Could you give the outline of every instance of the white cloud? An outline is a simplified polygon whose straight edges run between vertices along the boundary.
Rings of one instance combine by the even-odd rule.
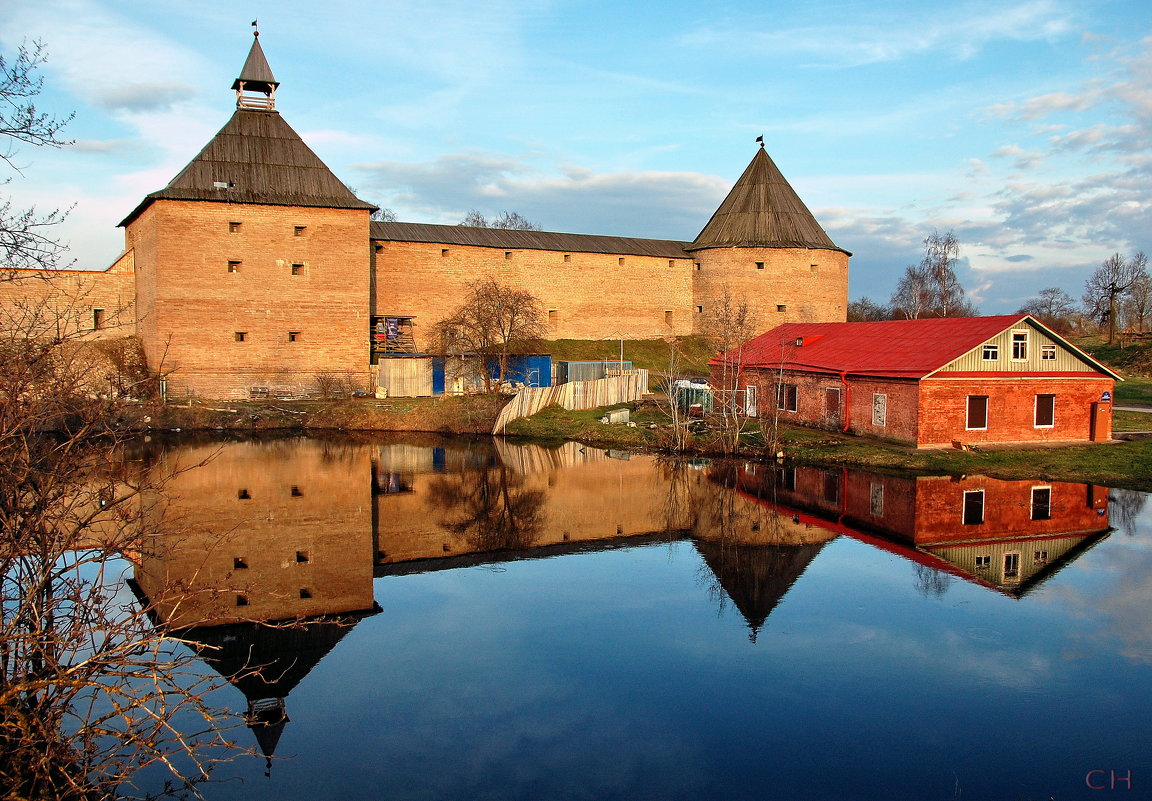
[[[1049,0],[1036,0],[1014,5],[979,3],[925,7],[915,16],[896,11],[886,14],[877,11],[866,23],[839,22],[835,25],[794,27],[768,31],[749,30],[747,26],[705,27],[683,37],[685,43],[701,48],[723,47],[726,52],[750,52],[792,55],[808,59],[809,65],[845,67],[900,60],[920,54],[941,52],[958,59],[970,58],[989,44],[1000,41],[1032,41],[1062,38],[1077,32],[1076,14]]]

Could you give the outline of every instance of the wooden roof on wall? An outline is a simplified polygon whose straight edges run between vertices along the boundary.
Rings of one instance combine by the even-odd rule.
[[[721,247],[813,248],[835,250],[851,254],[834,244],[762,147],[707,224],[687,249],[692,250]]]
[[[163,189],[149,194],[119,225],[129,225],[152,201],[160,199],[195,200],[236,203],[375,210],[375,206],[359,199],[342,183],[276,111],[237,109],[227,123],[194,159]],[[216,188],[217,183],[229,184],[228,188]]]
[[[372,222],[370,230],[371,239],[382,241],[434,243],[450,245],[497,248],[507,250],[517,249],[647,256],[684,259],[692,257],[685,250],[689,243],[678,241],[551,232],[398,222]]]

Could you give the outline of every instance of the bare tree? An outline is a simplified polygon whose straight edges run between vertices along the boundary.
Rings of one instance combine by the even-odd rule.
[[[1018,309],[1018,313],[1032,315],[1054,330],[1060,333],[1068,333],[1072,327],[1072,322],[1076,315],[1077,309],[1075,300],[1062,289],[1055,287],[1042,289],[1037,296],[1030,299]]]
[[[1140,333],[1147,332],[1149,320],[1152,315],[1152,278],[1146,270],[1138,276],[1129,289],[1128,295],[1123,305],[1123,311],[1127,327],[1133,328]]]
[[[20,143],[53,148],[64,146],[71,143],[61,138],[61,132],[74,115],[59,117],[41,111],[34,105],[43,88],[43,78],[37,72],[48,57],[43,44],[35,41],[31,46],[22,43],[13,59],[0,55],[0,158],[15,172],[21,171],[14,160]],[[69,211],[58,209],[42,213],[34,208],[22,209],[14,205],[9,197],[0,200],[0,267],[7,271],[18,269],[43,269],[57,267],[67,248],[51,235],[51,229],[63,221]]]
[[[908,267],[891,299],[890,305],[895,313],[908,319],[917,319],[924,316],[947,317],[972,316],[977,311],[967,299],[955,271],[959,253],[959,243],[952,231],[942,234],[936,231],[924,239],[924,254],[919,265]]]
[[[927,277],[923,270],[918,267],[908,266],[906,270],[890,300],[890,304],[893,314],[908,319],[918,319],[926,314],[931,306],[930,292]]]
[[[1115,342],[1116,324],[1120,301],[1128,296],[1133,287],[1140,281],[1142,276],[1147,276],[1147,256],[1142,252],[1138,252],[1129,260],[1117,252],[1103,261],[1085,283],[1085,290],[1082,299],[1087,314],[1101,326],[1107,325],[1109,343]]]
[[[511,211],[502,211],[497,217],[490,219],[484,216],[479,210],[471,209],[459,224],[461,226],[513,230],[522,230],[537,231],[541,230],[540,226],[528,220],[517,212]]]
[[[875,302],[865,296],[849,302],[847,309],[847,322],[878,321],[890,319],[891,313],[888,307]]]
[[[460,357],[479,356],[483,369],[483,380],[486,392],[493,392],[493,378],[498,387],[506,382],[509,355],[532,352],[547,332],[544,311],[538,299],[529,292],[515,289],[490,278],[468,284],[468,293],[462,305],[433,327],[433,347],[443,355]]]
[[[754,416],[758,413],[752,406],[756,401],[747,397],[748,390],[740,387],[744,363],[744,346],[756,333],[756,318],[746,298],[733,298],[725,285],[722,295],[712,306],[712,314],[708,321],[705,333],[710,343],[720,354],[720,362],[717,373],[720,385],[721,401],[714,407],[713,416],[716,422],[719,443],[723,453],[734,453],[739,450],[741,437],[746,427],[749,412]]]
[[[394,211],[389,208],[381,207],[370,213],[370,220],[378,222],[397,222],[397,217]]]

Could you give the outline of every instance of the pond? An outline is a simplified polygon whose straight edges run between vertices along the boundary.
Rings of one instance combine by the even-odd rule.
[[[165,499],[151,512],[163,525],[135,559],[133,588],[170,625],[185,627],[203,666],[222,677],[212,702],[244,717],[235,739],[259,752],[222,766],[201,790],[208,799],[915,799],[1065,799],[1149,796],[1152,780],[1148,719],[1152,698],[1152,519],[1142,494],[1086,485],[967,477],[916,477],[745,462],[678,461],[569,444],[556,450],[496,442],[408,438],[362,442],[309,439],[152,446],[155,469],[171,476]]]

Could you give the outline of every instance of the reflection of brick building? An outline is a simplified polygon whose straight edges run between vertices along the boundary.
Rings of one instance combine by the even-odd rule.
[[[146,520],[157,532],[143,543],[134,578],[144,594],[156,604],[159,617],[173,626],[209,626],[250,621],[271,621],[360,612],[373,609],[372,574],[370,462],[363,450],[322,443],[283,442],[234,443],[225,447],[209,446],[179,450],[179,463],[173,464],[167,455],[156,469],[163,471],[164,498],[146,511]],[[204,465],[181,473],[181,469],[208,460]]]
[[[257,39],[235,84],[238,108],[223,128],[167,186],[148,195],[125,219],[125,265],[134,263],[135,318],[121,330],[141,336],[150,366],[169,373],[171,394],[246,395],[255,387],[298,392],[313,387],[319,375],[367,381],[376,322],[389,318],[415,321],[412,348],[427,348],[429,327],[461,303],[469,282],[488,277],[533,293],[547,311],[552,338],[650,338],[699,332],[725,290],[747,299],[763,321],[844,320],[847,300],[848,253],[833,243],[763,150],[759,150],[722,205],[692,242],[369,221],[372,204],[359,200],[320,160],[275,110],[276,82]],[[124,281],[115,270],[92,276],[95,285]]]
[[[766,472],[763,468],[740,471],[739,487],[762,502],[795,512],[795,522],[844,534],[897,553],[908,559],[1014,595],[1022,594],[1108,534],[1108,489],[1100,486],[1046,481],[1009,481],[982,477],[900,477],[845,469],[779,468]]]
[[[1111,392],[1117,375],[1027,314],[990,317],[847,323],[795,323],[780,326],[713,361],[714,384],[723,384],[722,374],[735,375],[739,400],[750,415],[887,438],[920,446],[944,446],[955,443],[1098,441],[1111,439]]]

